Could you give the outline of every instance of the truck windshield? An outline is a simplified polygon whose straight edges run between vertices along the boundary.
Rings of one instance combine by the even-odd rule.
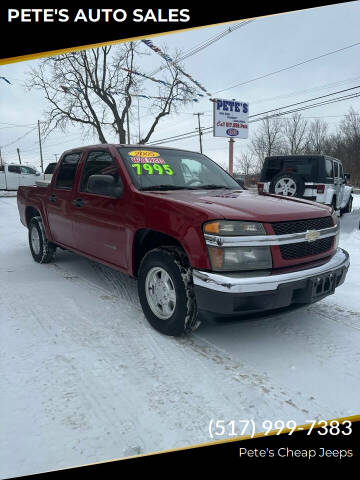
[[[161,148],[150,148],[119,147],[119,151],[134,184],[140,190],[169,190],[192,189],[241,189],[238,183],[217,164],[205,156],[199,153],[189,152],[180,150]]]

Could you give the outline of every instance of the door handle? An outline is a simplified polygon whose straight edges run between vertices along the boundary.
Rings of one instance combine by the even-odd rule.
[[[81,198],[78,198],[72,201],[72,202],[74,206],[79,208],[85,205],[86,202]]]
[[[56,201],[56,196],[57,195],[53,194],[49,197],[50,202],[55,203]]]

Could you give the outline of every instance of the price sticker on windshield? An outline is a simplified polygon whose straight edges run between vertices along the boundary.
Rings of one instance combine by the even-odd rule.
[[[160,175],[166,174],[164,175],[173,175],[173,171],[168,164],[163,164],[161,165],[156,163],[152,164],[148,163],[134,163],[133,162],[132,167],[136,169],[137,176],[138,175],[142,175],[143,173],[145,174],[152,175],[156,173]]]

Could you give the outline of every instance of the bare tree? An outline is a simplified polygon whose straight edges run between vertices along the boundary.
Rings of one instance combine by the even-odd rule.
[[[282,124],[282,119],[268,117],[262,120],[256,132],[251,141],[250,148],[253,153],[258,157],[258,168],[261,169],[264,160],[266,156],[280,154],[283,149]]]
[[[326,152],[328,137],[328,124],[324,120],[320,119],[316,119],[310,123],[307,133],[306,144],[306,153],[325,154]]]
[[[27,85],[29,89],[35,88],[44,92],[50,108],[45,112],[44,133],[46,135],[58,128],[65,131],[69,125],[80,125],[85,133],[96,133],[101,143],[107,143],[107,137],[116,135],[120,143],[126,143],[126,122],[134,97],[142,95],[148,98],[152,121],[147,131],[138,143],[144,143],[148,141],[162,118],[176,110],[176,105],[190,101],[194,96],[194,88],[185,82],[177,68],[167,63],[161,81],[152,82],[140,75],[141,69],[137,67],[136,60],[143,55],[137,43],[131,42],[116,47],[110,46],[70,53],[45,59],[36,67],[30,70]],[[145,81],[153,87],[152,95],[143,90]]]
[[[306,145],[307,121],[303,119],[300,113],[295,113],[289,118],[284,119],[283,128],[283,133],[286,153],[288,153],[292,155],[296,154],[300,154],[304,152]]]
[[[239,158],[238,156],[235,160],[235,165],[237,172],[241,174],[248,175],[255,173],[257,165],[256,159],[253,153],[249,152],[243,152]]]

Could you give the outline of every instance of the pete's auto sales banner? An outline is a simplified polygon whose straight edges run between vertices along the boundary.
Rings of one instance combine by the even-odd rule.
[[[26,8],[20,8],[24,5],[3,1],[0,7],[0,27],[2,42],[0,53],[0,65],[25,59],[37,58],[42,54],[46,57],[50,52],[63,53],[67,49],[98,45],[107,42],[116,42],[189,29],[235,21],[323,5],[324,2],[307,1],[293,2],[285,7],[280,3],[263,4],[259,1],[254,4],[239,3],[234,2],[221,8],[219,4],[212,6],[195,5],[190,2],[182,2],[165,6],[158,2],[148,4],[146,9],[142,3],[109,2],[96,4],[92,7],[82,4],[60,2],[51,8],[42,8],[41,2],[28,3]],[[237,59],[240,55],[239,46],[233,46]]]

